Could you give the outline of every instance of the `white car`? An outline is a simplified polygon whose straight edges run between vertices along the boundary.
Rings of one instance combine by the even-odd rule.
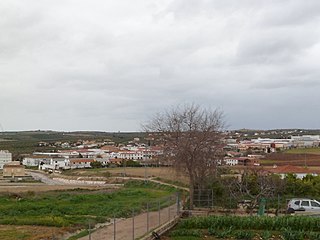
[[[316,200],[304,198],[294,198],[296,199],[291,199],[288,203],[287,213],[293,213],[296,211],[320,211],[320,202]]]

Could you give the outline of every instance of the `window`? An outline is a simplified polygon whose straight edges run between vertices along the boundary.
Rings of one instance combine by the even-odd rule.
[[[314,207],[320,207],[320,204],[314,201],[311,201],[311,206]]]
[[[300,205],[300,201],[295,201],[294,204],[296,205]]]
[[[302,201],[301,204],[301,206],[307,207],[311,206],[310,205],[309,201]]]

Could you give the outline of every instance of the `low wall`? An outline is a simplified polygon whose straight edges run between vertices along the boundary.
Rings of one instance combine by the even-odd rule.
[[[61,182],[65,184],[80,185],[96,185],[100,186],[104,185],[109,186],[119,186],[119,184],[108,184],[104,181],[98,181],[82,180],[67,179],[63,178],[54,178],[52,179]]]

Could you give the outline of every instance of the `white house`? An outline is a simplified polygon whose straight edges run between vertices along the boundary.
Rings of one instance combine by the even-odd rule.
[[[109,158],[97,158],[95,159],[98,163],[99,161],[103,166],[107,166],[109,162]]]
[[[91,168],[91,163],[95,161],[94,159],[84,158],[72,158],[74,159],[70,159],[70,167],[71,169],[80,168]]]
[[[51,170],[66,169],[70,169],[70,162],[68,158],[51,158],[50,161],[50,163],[46,163],[44,164],[40,163],[39,168],[41,170]]]
[[[31,156],[29,157],[25,157],[22,162],[22,165],[30,167],[38,167],[41,163],[44,164],[50,164],[50,160],[51,158],[44,157],[40,156]]]
[[[238,159],[236,158],[225,158],[224,161],[226,165],[233,166],[238,165]]]
[[[0,150],[0,169],[3,169],[4,164],[8,163],[12,161],[12,155],[9,151],[5,150]]]

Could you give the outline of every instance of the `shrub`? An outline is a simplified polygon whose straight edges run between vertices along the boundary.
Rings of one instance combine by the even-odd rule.
[[[235,231],[234,234],[235,238],[238,240],[250,240],[254,238],[254,233],[252,231],[244,230],[237,230],[239,231]]]
[[[202,235],[203,235],[201,230],[195,229],[179,229],[172,231],[170,234],[170,236],[174,237],[175,236],[189,236],[198,237],[202,237]]]

